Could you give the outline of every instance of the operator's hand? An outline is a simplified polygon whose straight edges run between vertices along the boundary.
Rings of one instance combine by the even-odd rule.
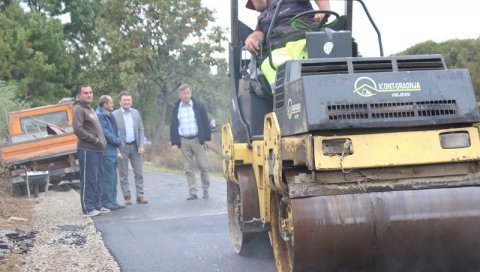
[[[245,46],[246,48],[251,54],[256,55],[257,55],[259,50],[260,50],[260,46],[263,42],[265,34],[263,32],[259,31],[254,31],[249,35],[245,41]]]
[[[260,48],[258,41],[251,37],[248,37],[245,42],[246,49],[252,54],[255,55],[257,55]]]
[[[330,1],[319,0],[315,0],[316,4],[320,10],[330,10]],[[318,23],[319,23],[324,19],[327,14],[323,13],[316,13],[314,17],[314,21]]]
[[[178,147],[177,145],[173,145],[172,148],[174,152],[177,152],[179,148]]]
[[[316,15],[315,13],[314,20],[315,22],[320,23],[325,16],[327,14],[321,13],[317,13]]]

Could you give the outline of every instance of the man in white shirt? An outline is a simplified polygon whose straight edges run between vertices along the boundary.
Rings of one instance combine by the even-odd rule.
[[[128,178],[128,162],[130,161],[133,169],[137,201],[138,204],[147,204],[148,202],[144,195],[143,185],[144,181],[143,176],[143,160],[142,155],[144,152],[144,128],[142,119],[138,110],[132,108],[132,95],[127,91],[122,91],[119,96],[120,104],[121,108],[116,110],[112,113],[120,135],[122,143],[119,149],[122,155],[119,159],[119,172],[121,188],[126,205],[132,205],[132,200]]]

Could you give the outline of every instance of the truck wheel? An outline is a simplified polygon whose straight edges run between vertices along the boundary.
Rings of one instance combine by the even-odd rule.
[[[36,185],[32,185],[31,191],[33,196],[36,197],[38,197],[40,190],[40,185],[38,184],[34,184]]]
[[[17,183],[12,185],[12,194],[15,196],[22,196],[27,195],[27,190],[26,185],[21,183]]]

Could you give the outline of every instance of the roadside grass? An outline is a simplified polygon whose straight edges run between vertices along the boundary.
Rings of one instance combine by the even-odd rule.
[[[152,172],[162,172],[176,174],[180,175],[184,175],[184,170],[183,165],[182,156],[180,151],[174,152],[171,148],[167,148],[159,155],[154,156],[150,161],[145,161],[144,166],[144,170]],[[217,178],[223,178],[223,168],[221,158],[221,154],[210,150],[207,150],[207,159],[209,170],[210,176]],[[196,167],[195,171],[198,171],[198,167]]]
[[[184,175],[185,173],[183,169],[175,168],[176,169],[171,168],[167,168],[162,166],[156,166],[148,162],[144,162],[144,171],[158,173],[166,173],[178,175]],[[220,179],[224,179],[223,174],[222,172],[214,172],[210,171],[209,174],[211,178]],[[198,176],[200,173],[198,169],[196,169],[196,175]]]

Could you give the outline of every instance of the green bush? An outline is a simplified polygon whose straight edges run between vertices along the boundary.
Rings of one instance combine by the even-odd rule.
[[[0,144],[7,142],[8,134],[7,120],[7,116],[8,112],[15,111],[31,107],[29,103],[20,100],[16,98],[15,94],[19,92],[18,89],[18,84],[13,81],[6,82],[0,80],[0,94],[1,92],[0,101],[0,105],[2,105],[1,109],[0,128]]]

